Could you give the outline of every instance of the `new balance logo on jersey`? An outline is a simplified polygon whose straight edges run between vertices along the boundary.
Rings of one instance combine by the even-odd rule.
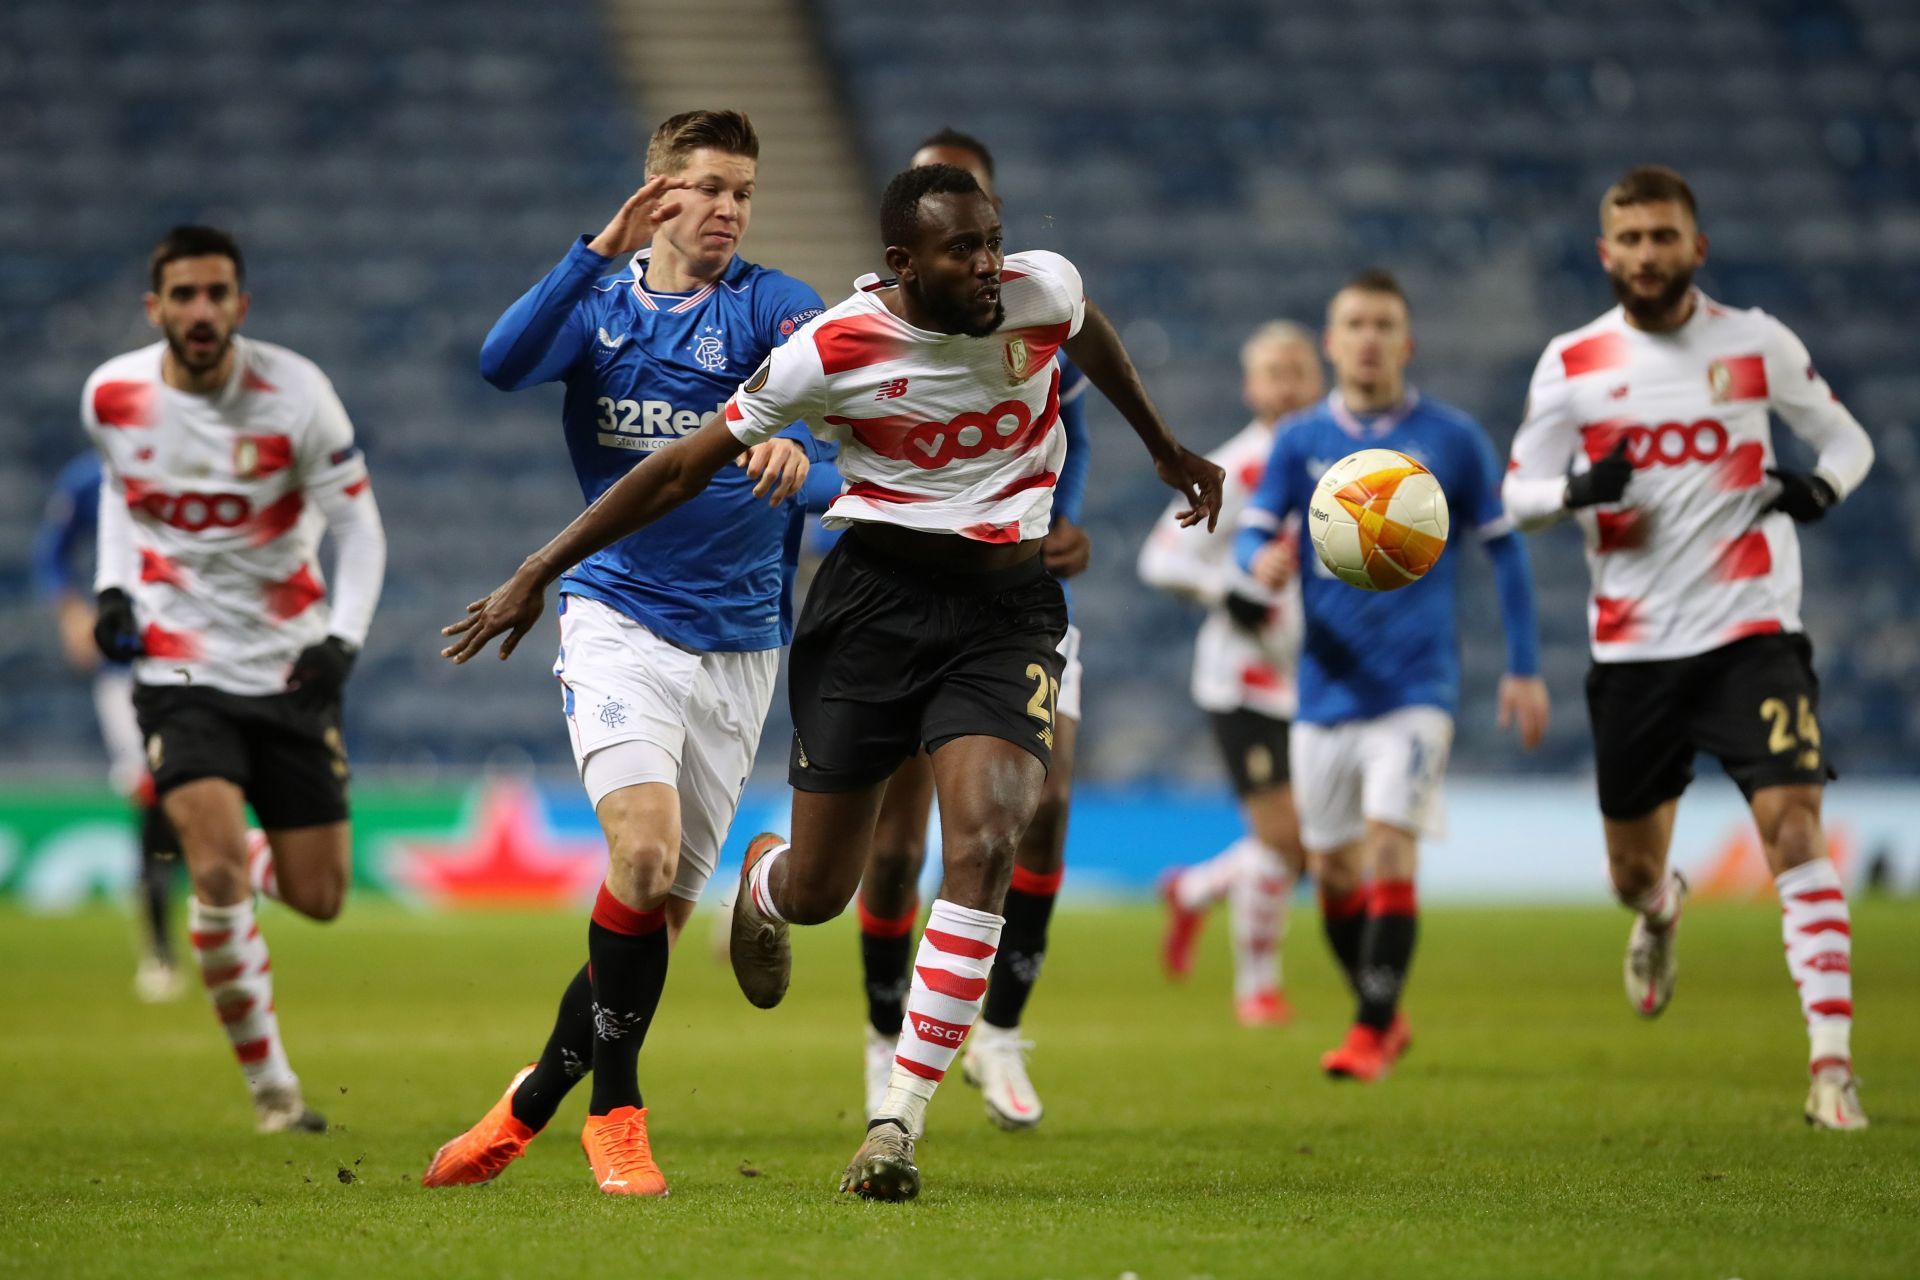
[[[903,377],[895,379],[883,384],[875,393],[874,400],[881,400],[902,397],[908,388],[908,379]]]
[[[720,404],[707,413],[677,408],[666,401],[621,399],[598,397],[597,440],[601,445],[630,450],[653,451],[678,438],[692,433],[710,416],[725,407]]]

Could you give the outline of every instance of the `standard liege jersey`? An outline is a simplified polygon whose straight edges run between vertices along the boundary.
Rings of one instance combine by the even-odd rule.
[[[122,582],[132,596],[145,653],[135,664],[135,678],[142,684],[208,686],[247,696],[281,692],[294,656],[332,632],[357,643],[365,637],[378,589],[332,616],[317,551],[330,514],[353,504],[373,504],[368,473],[345,410],[326,375],[309,360],[280,346],[235,336],[233,377],[214,395],[198,395],[172,389],[162,379],[163,341],[119,356],[100,366],[84,384],[81,418],[104,463],[100,555],[103,583]]]
[[[1005,323],[984,338],[919,330],[891,312],[878,295],[889,285],[870,275],[858,281],[855,293],[814,320],[770,356],[725,405],[726,420],[735,437],[749,447],[770,438],[795,419],[804,419],[816,436],[838,442],[844,487],[822,519],[829,529],[874,521],[997,544],[1039,538],[1048,531],[1052,499],[1067,445],[1058,430],[1060,375],[1055,353],[1083,324],[1085,308],[1079,272],[1055,252],[1029,251],[1006,256],[1000,280]]]
[[[1777,412],[1793,431],[1820,451],[1815,471],[1843,498],[1866,476],[1874,451],[1864,429],[1836,399],[1796,335],[1764,311],[1727,308],[1696,292],[1693,315],[1672,333],[1649,333],[1631,326],[1618,306],[1587,326],[1552,339],[1534,372],[1526,417],[1515,437],[1503,497],[1521,527],[1538,527],[1563,517],[1567,470],[1584,471],[1625,440],[1634,473],[1621,503],[1573,513],[1584,531],[1592,584],[1589,617],[1593,656],[1603,662],[1673,659],[1704,653],[1750,635],[1799,631],[1802,582],[1797,535],[1789,515],[1763,511],[1778,489],[1765,473],[1775,462],[1768,411]]]

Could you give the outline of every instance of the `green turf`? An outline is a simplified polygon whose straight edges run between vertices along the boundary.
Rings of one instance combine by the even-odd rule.
[[[1410,1001],[1416,1048],[1397,1075],[1376,1087],[1329,1083],[1315,1069],[1347,1015],[1309,912],[1286,952],[1300,1021],[1284,1031],[1246,1032],[1231,1022],[1218,935],[1189,987],[1170,988],[1156,972],[1157,916],[1145,909],[1063,912],[1029,1027],[1048,1117],[1040,1132],[1009,1136],[989,1127],[957,1072],[936,1101],[920,1156],[926,1191],[912,1206],[864,1205],[833,1192],[857,1138],[861,1015],[850,926],[804,931],[788,1002],[772,1014],[746,1007],[695,924],[643,1060],[655,1146],[674,1188],[668,1202],[612,1201],[595,1193],[576,1144],[583,1095],[495,1186],[426,1193],[415,1182],[431,1150],[475,1118],[542,1041],[554,998],[584,949],[584,921],[548,916],[421,917],[367,902],[327,929],[269,914],[282,1023],[312,1100],[337,1122],[325,1137],[254,1137],[234,1067],[202,1003],[142,1008],[128,996],[128,922],[107,911],[58,921],[0,913],[0,1273],[41,1275],[820,1276],[902,1277],[1471,1276],[1914,1277],[1920,1262],[1920,903],[1856,905],[1860,1061],[1873,1130],[1853,1135],[1808,1132],[1801,1123],[1804,1042],[1771,908],[1698,905],[1688,913],[1678,1000],[1661,1022],[1643,1025],[1625,1006],[1616,972],[1627,921],[1608,909],[1428,911]]]

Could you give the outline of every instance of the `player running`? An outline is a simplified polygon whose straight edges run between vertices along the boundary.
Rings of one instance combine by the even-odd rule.
[[[1049,923],[1061,880],[1083,677],[1080,629],[1069,620],[1062,657],[1064,665],[1055,715],[1052,759],[1038,809],[1019,840],[1003,912],[1006,920],[981,1016],[966,1044],[962,1078],[980,1088],[987,1116],[1003,1129],[1014,1130],[1037,1127],[1045,1110],[1028,1074],[1026,1056],[1032,1046],[1021,1030],[1022,1016],[1045,959]],[[930,758],[923,752],[910,757],[889,781],[876,825],[869,862],[856,899],[868,1016],[864,1062],[865,1115],[871,1119],[885,1099],[910,986],[913,927],[918,915],[917,886],[924,862],[934,787]],[[1067,449],[1054,489],[1051,525],[1040,546],[1047,571],[1062,581],[1086,569],[1091,545],[1079,522],[1090,458],[1085,422],[1086,376],[1062,354],[1055,354],[1060,367],[1059,414]],[[994,191],[992,155],[979,139],[949,127],[927,138],[914,153],[910,165],[949,164],[969,171],[998,211],[1004,204]]]
[[[1233,531],[1271,455],[1277,422],[1321,399],[1325,385],[1313,337],[1299,325],[1276,321],[1257,330],[1242,347],[1243,397],[1255,416],[1241,431],[1207,456],[1225,471],[1220,531],[1183,530],[1172,507],[1164,513],[1141,549],[1137,570],[1145,583],[1204,606],[1208,613],[1196,640],[1191,688],[1194,701],[1207,712],[1244,818],[1247,834],[1208,860],[1169,873],[1162,886],[1169,915],[1162,960],[1170,976],[1183,980],[1191,970],[1195,942],[1211,905],[1226,899],[1232,938],[1235,1014],[1248,1027],[1283,1024],[1291,1015],[1281,981],[1279,949],[1285,935],[1289,898],[1305,864],[1290,782],[1288,734],[1298,704],[1295,677],[1302,619],[1297,581],[1274,593],[1254,582],[1232,561]]]
[[[80,413],[104,465],[98,538],[96,642],[108,661],[134,663],[134,703],[156,792],[180,840],[192,886],[189,935],[206,987],[249,1086],[260,1132],[325,1129],[325,1120],[307,1107],[279,1035],[267,946],[254,917],[256,891],[321,922],[339,915],[349,879],[348,765],[341,733],[342,690],[379,600],[386,558],[385,536],[351,424],[330,382],[312,362],[286,349],[237,335],[249,309],[241,250],[228,234],[204,226],[175,227],[152,253],[146,312],[165,340],[107,361],[87,379]],[[337,581],[330,596],[316,556],[322,530],[331,530],[337,546]],[[247,805],[265,830],[265,842],[249,841]]]
[[[54,609],[63,654],[74,671],[91,675],[94,707],[108,757],[110,786],[134,802],[140,854],[138,878],[143,939],[133,987],[138,998],[148,1004],[174,1000],[183,993],[185,982],[176,962],[170,911],[178,865],[178,841],[162,811],[146,769],[142,738],[132,704],[133,677],[126,663],[104,663],[93,637],[96,608],[76,576],[76,562],[96,537],[102,472],[99,456],[91,450],[72,459],[59,473],[34,540],[33,575],[36,594]]]
[[[791,516],[784,502],[806,480],[812,437],[798,425],[768,437],[642,537],[603,545],[562,578],[556,678],[579,772],[608,844],[609,868],[590,917],[586,962],[566,986],[546,1049],[475,1126],[439,1149],[422,1180],[429,1187],[489,1181],[523,1153],[579,1078],[592,1071],[592,1094],[581,1139],[596,1185],[606,1194],[665,1196],[669,1187],[651,1152],[637,1063],[667,976],[669,948],[713,872],[753,760],[774,686],[779,648],[790,638],[783,556]],[[662,122],[648,143],[648,178],[595,238],[581,237],[556,267],[501,315],[481,349],[481,373],[504,391],[560,380],[566,387],[562,427],[583,493],[590,505],[654,457],[713,418],[741,377],[821,310],[819,295],[802,282],[736,256],[750,222],[760,143],[747,116],[733,111],[693,111]],[[629,255],[624,271],[602,280],[609,266]]]
[[[1406,298],[1391,274],[1375,270],[1358,275],[1330,301],[1324,345],[1338,384],[1326,401],[1282,429],[1234,544],[1238,563],[1271,591],[1299,578],[1306,626],[1299,670],[1299,711],[1289,741],[1302,839],[1320,886],[1326,936],[1359,1001],[1356,1021],[1342,1044],[1321,1057],[1322,1068],[1333,1077],[1369,1081],[1383,1077],[1408,1047],[1410,1034],[1399,1005],[1415,945],[1417,841],[1443,831],[1441,792],[1460,686],[1454,609],[1458,555],[1444,556],[1423,579],[1392,593],[1367,593],[1341,583],[1281,531],[1303,511],[1323,471],[1346,455],[1365,446],[1399,450],[1427,465],[1445,492],[1455,530],[1476,532],[1492,560],[1500,599],[1509,671],[1498,690],[1499,723],[1516,727],[1524,748],[1535,748],[1547,729],[1548,693],[1539,675],[1533,590],[1524,543],[1512,532],[1500,499],[1500,469],[1480,424],[1459,410],[1418,394],[1404,380],[1414,347]]]
[[[791,655],[793,826],[790,842],[765,834],[750,842],[740,876],[731,947],[736,976],[752,1004],[770,1008],[784,997],[791,968],[788,923],[823,923],[845,910],[863,874],[887,777],[921,747],[930,752],[942,821],[945,885],[923,935],[887,1098],[842,1179],[842,1189],[872,1199],[905,1200],[919,1191],[911,1134],[979,1014],[1004,922],[1001,912],[1017,842],[1037,809],[1053,744],[1066,617],[1061,591],[1039,555],[1062,458],[1055,351],[1063,346],[1144,440],[1164,481],[1188,497],[1192,522],[1217,516],[1220,470],[1178,444],[1154,410],[1112,326],[1083,296],[1077,270],[1057,253],[1029,252],[1002,258],[998,212],[967,171],[937,164],[896,174],[883,197],[881,227],[892,281],[872,277],[768,358],[727,403],[724,416],[627,476],[447,632],[446,656],[464,663],[500,634],[508,655],[541,614],[545,589],[567,565],[659,518],[697,494],[743,449],[768,440],[796,417],[841,443],[846,487],[825,520],[850,528],[818,571]]]
[[[1749,802],[1781,900],[1787,967],[1799,993],[1811,1043],[1807,1123],[1829,1129],[1865,1128],[1851,1061],[1850,923],[1841,882],[1828,856],[1820,816],[1824,783],[1831,777],[1818,724],[1818,684],[1800,617],[1801,573],[1795,523],[1812,523],[1861,484],[1874,460],[1871,440],[1818,374],[1799,338],[1763,311],[1723,308],[1692,286],[1707,249],[1691,188],[1670,168],[1631,169],[1601,200],[1598,254],[1620,305],[1584,327],[1552,339],[1536,368],[1504,491],[1509,510],[1523,528],[1543,527],[1572,515],[1583,529],[1593,587],[1589,613],[1594,661],[1586,684],[1610,872],[1618,898],[1636,913],[1625,959],[1626,995],[1642,1016],[1658,1016],[1672,996],[1677,969],[1674,940],[1688,885],[1668,864],[1673,820],[1697,750],[1715,755]],[[1811,473],[1776,468],[1768,410],[1819,452]]]

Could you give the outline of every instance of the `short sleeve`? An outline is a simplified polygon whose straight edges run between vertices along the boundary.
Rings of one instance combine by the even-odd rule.
[[[804,420],[815,436],[825,439],[831,434],[825,423],[826,399],[825,373],[815,343],[804,339],[778,345],[727,402],[723,411],[728,428],[743,446],[751,447],[773,438],[795,421]]]
[[[302,487],[310,491],[345,490],[360,482],[367,475],[364,459],[356,443],[351,421],[330,380],[315,368],[312,392],[314,403],[313,413],[297,451]]]
[[[1079,334],[1085,319],[1085,296],[1081,275],[1072,262],[1060,254],[1043,250],[1031,250],[1008,256],[1003,272],[1015,272],[1032,277],[1043,284],[1050,294],[1055,307],[1055,313],[1047,318],[1050,323],[1067,322],[1069,337]]]

